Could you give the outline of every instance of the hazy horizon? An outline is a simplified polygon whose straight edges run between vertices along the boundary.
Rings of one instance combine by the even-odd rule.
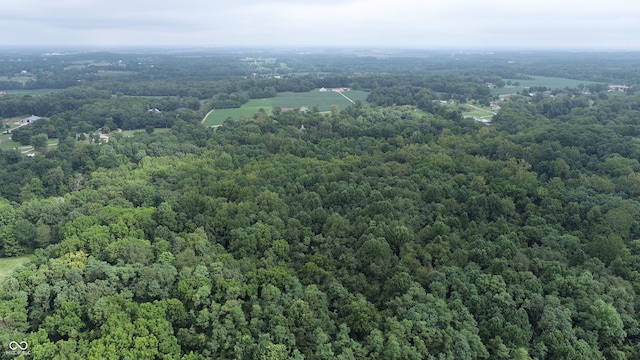
[[[527,3],[496,0],[480,4],[466,0],[453,0],[446,3],[427,3],[414,0],[400,0],[390,3],[379,0],[329,0],[322,2],[282,0],[266,3],[254,0],[243,0],[232,3],[203,3],[193,0],[184,0],[180,2],[137,0],[124,1],[120,0],[85,2],[74,0],[62,0],[54,3],[42,0],[25,0],[19,3],[4,4],[0,20],[0,30],[4,35],[0,47],[64,47],[103,48],[108,47],[195,48],[346,48],[428,49],[439,50],[465,49],[474,50],[508,50],[629,51],[640,50],[640,4],[617,0],[607,2],[583,1],[554,2],[549,0]]]

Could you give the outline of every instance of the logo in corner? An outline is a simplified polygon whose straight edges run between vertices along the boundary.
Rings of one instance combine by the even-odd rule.
[[[9,351],[6,351],[7,354],[14,355],[28,355],[31,353],[27,350],[29,346],[26,341],[17,342],[12,340],[9,344]]]

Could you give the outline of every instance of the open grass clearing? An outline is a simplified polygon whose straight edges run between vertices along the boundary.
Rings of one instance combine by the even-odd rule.
[[[229,109],[216,109],[208,114],[208,116],[204,119],[203,124],[206,126],[215,126],[223,124],[226,119],[229,118],[237,120],[243,117],[250,117],[259,112],[261,108],[265,110],[266,113],[270,114],[273,106],[272,103],[273,99],[270,98],[266,99],[253,99],[248,102],[239,108]]]
[[[120,133],[124,136],[127,137],[131,137],[135,135],[137,133],[146,133],[146,129],[134,129],[132,130],[123,130],[118,133]],[[162,133],[169,132],[172,130],[169,128],[155,128],[153,133]]]
[[[20,146],[20,144],[4,137],[5,136],[0,136],[0,149],[4,150],[8,150],[13,149]]]
[[[4,279],[11,275],[16,269],[30,261],[31,257],[32,256],[28,255],[24,256],[5,258],[0,258],[0,280]]]
[[[0,149],[5,150],[13,149],[17,149],[23,154],[27,154],[36,153],[35,149],[30,145],[23,145],[18,142],[8,139],[4,138],[4,135],[0,137]],[[54,149],[59,143],[58,139],[48,139],[47,144],[48,149]]]
[[[317,105],[321,112],[330,110],[332,105],[337,105],[341,108],[345,108],[354,105],[347,98],[354,101],[360,100],[364,105],[368,93],[363,91],[346,91],[341,94],[333,91],[323,91],[313,90],[315,91],[298,93],[296,92],[288,92],[278,93],[277,97],[273,99],[273,106],[276,107],[298,109],[302,107],[307,107],[310,109]]]
[[[500,96],[501,95],[507,95],[511,94],[522,93],[523,90],[527,88],[528,87],[520,86],[510,86],[512,87],[498,88],[491,89],[491,94]]]
[[[496,112],[485,106],[472,104],[461,104],[456,105],[462,112],[463,117],[480,117],[490,119]]]
[[[2,132],[0,135],[0,149],[6,150],[9,149],[17,149],[24,154],[34,153],[33,147],[29,145],[23,145],[11,139],[12,135],[11,133],[3,133],[7,130],[6,125],[7,124],[11,125],[8,130],[13,131],[13,130],[22,126],[29,126],[29,124],[19,124],[20,121],[28,117],[29,116],[22,116],[18,117],[9,118],[2,120]],[[47,144],[48,148],[51,149],[58,145],[59,141],[56,137],[51,139],[48,139]]]
[[[11,140],[11,135],[9,134],[2,134],[4,135],[0,135],[0,149],[6,150],[10,149],[19,148],[23,146],[18,142]]]
[[[34,90],[6,90],[6,93],[10,95],[29,95],[33,96],[49,94],[49,93],[63,91],[63,89],[38,89]]]
[[[33,76],[27,75],[17,75],[13,76],[0,76],[0,81],[13,82],[25,83],[29,81],[34,81],[37,79]]]
[[[342,94],[331,91],[322,91],[315,90],[310,92],[286,92],[278,93],[276,97],[271,99],[253,99],[239,108],[231,109],[216,109],[208,114],[208,116],[203,120],[203,124],[207,126],[214,126],[223,124],[227,117],[236,120],[245,117],[251,117],[257,113],[262,108],[267,114],[271,114],[274,107],[279,107],[282,109],[299,109],[303,107],[310,109],[317,105],[320,112],[326,112],[331,110],[331,106],[337,105],[341,108],[345,108],[354,104],[346,98],[348,98],[355,102],[359,100],[365,105],[368,93],[364,91],[347,91]]]
[[[124,76],[133,75],[137,73],[138,72],[129,71],[109,70],[100,70],[95,74],[98,76],[105,77]]]
[[[19,127],[19,121],[29,116],[22,116],[20,117],[15,117],[3,119],[0,123],[3,130],[0,133],[0,149],[11,149],[22,146],[20,143],[11,140],[11,134],[4,132],[8,130],[11,131],[14,129]],[[7,123],[9,126],[9,128],[6,127]]]
[[[104,60],[77,60],[70,63],[73,65],[69,65],[64,68],[64,70],[81,69],[85,68],[89,66],[103,67],[112,66],[113,64],[112,62]]]
[[[22,115],[24,116],[19,116],[7,118],[2,119],[2,123],[4,127],[5,124],[9,124],[10,125],[10,129],[13,129],[19,126],[20,125],[19,122],[24,119],[29,117],[31,115]]]
[[[107,66],[112,65],[112,62],[105,60],[95,60],[90,59],[86,60],[76,60],[71,62],[72,64],[77,65],[82,65],[86,66],[90,65],[97,66]]]

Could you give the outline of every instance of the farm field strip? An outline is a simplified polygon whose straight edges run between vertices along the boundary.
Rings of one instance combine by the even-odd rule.
[[[36,90],[8,90],[4,91],[8,94],[13,95],[29,95],[33,96],[40,95],[48,94],[54,92],[59,92],[64,90],[58,89],[38,89]]]
[[[364,91],[352,90],[346,94],[330,91],[322,92],[316,90],[309,92],[286,92],[278,93],[277,97],[269,99],[253,99],[239,108],[229,109],[216,109],[208,113],[202,121],[205,126],[212,126],[221,125],[228,118],[235,120],[245,117],[250,117],[259,112],[261,108],[269,115],[274,107],[279,107],[283,109],[299,109],[303,107],[311,108],[317,105],[321,112],[330,110],[332,105],[337,105],[343,108],[350,106],[359,100],[364,104],[368,93]]]

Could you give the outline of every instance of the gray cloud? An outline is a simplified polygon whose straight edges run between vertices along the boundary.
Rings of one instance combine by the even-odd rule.
[[[413,0],[324,0],[280,0],[276,1],[238,0],[232,3],[206,2],[195,0],[170,1],[130,0],[59,0],[55,2],[43,0],[23,0],[19,3],[5,4],[0,15],[0,31],[11,36],[3,36],[0,45],[144,45],[217,46],[286,45],[327,46],[471,47],[596,48],[640,49],[640,4],[623,0],[612,0],[605,2],[568,0],[564,1],[540,0],[533,2],[452,0],[436,3]]]

